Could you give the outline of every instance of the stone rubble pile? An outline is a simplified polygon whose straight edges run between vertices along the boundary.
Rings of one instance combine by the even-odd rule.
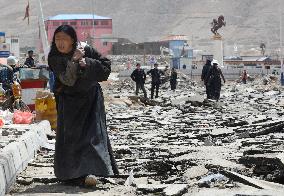
[[[241,195],[245,194],[284,195],[284,151],[284,95],[283,88],[273,83],[263,84],[259,79],[244,85],[229,81],[223,86],[219,102],[205,99],[203,85],[180,76],[177,90],[173,92],[169,90],[168,84],[162,85],[160,97],[155,100],[150,100],[140,97],[134,96],[134,84],[129,80],[123,80],[111,82],[104,87],[109,135],[120,172],[119,176],[100,179],[101,184],[95,189],[88,189],[77,187],[68,187],[57,182],[53,174],[52,165],[54,149],[52,147],[55,139],[50,140],[50,148],[42,148],[36,160],[30,163],[26,171],[20,174],[12,193],[50,193],[44,188],[51,187],[53,193],[67,193],[80,194],[89,193],[94,191],[99,195],[209,195]],[[146,83],[146,90],[150,93],[150,84]]]

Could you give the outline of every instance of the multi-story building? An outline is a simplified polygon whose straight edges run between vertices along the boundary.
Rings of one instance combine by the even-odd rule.
[[[20,48],[19,37],[17,36],[9,36],[7,37],[6,38],[6,43],[10,45],[10,54],[17,57],[18,59],[20,56]]]
[[[100,52],[104,55],[110,54],[112,49],[112,43],[107,40],[112,37],[112,19],[108,17],[99,16],[91,14],[63,14],[50,17],[45,21],[45,24],[48,40],[51,44],[54,32],[58,26],[66,24],[70,25],[76,29],[77,35],[79,41],[87,42],[88,44],[92,45]]]

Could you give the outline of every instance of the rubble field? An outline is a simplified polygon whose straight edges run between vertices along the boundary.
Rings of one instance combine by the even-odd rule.
[[[37,156],[18,177],[9,194],[34,195],[60,195],[69,194],[92,195],[164,195],[168,196],[189,195],[227,195],[284,195],[284,109],[284,97],[283,88],[270,80],[265,86],[260,78],[246,84],[242,84],[231,81],[222,86],[221,97],[218,102],[205,99],[205,90],[202,84],[180,76],[176,92],[171,91],[168,83],[162,85],[160,97],[152,101],[141,97],[134,96],[134,84],[129,80],[110,81],[103,84],[106,105],[108,129],[114,152],[121,175],[107,178],[99,178],[99,185],[95,188],[86,188],[71,186],[58,182],[53,173],[54,135],[49,136],[49,146],[42,147]],[[145,88],[150,95],[150,83],[148,81]]]

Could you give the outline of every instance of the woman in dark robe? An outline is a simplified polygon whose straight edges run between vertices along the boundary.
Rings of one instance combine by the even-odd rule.
[[[206,84],[204,85],[208,86],[210,97],[208,98],[213,99],[218,101],[220,97],[221,85],[221,77],[223,80],[225,84],[225,79],[223,74],[221,70],[218,66],[219,64],[217,60],[213,60],[211,63],[212,65],[208,72],[206,79]]]
[[[75,31],[70,25],[62,25],[55,30],[51,47],[48,57],[48,63],[55,76],[54,93],[55,93],[57,108],[57,127],[55,151],[54,170],[56,176],[59,180],[69,182],[75,182],[81,185],[91,186],[96,185],[96,176],[108,176],[118,174],[118,171],[108,136],[106,126],[106,119],[103,94],[99,82],[106,81],[111,71],[111,64],[110,60],[102,56],[94,49],[88,45],[83,48],[77,48],[77,36]]]
[[[177,82],[177,73],[175,69],[176,68],[172,68],[170,79],[170,82],[171,90],[175,91],[176,90]]]

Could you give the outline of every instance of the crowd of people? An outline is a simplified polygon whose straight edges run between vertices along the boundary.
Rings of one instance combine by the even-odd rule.
[[[147,92],[145,88],[145,82],[148,74],[151,76],[151,99],[155,98],[159,98],[159,91],[160,85],[166,82],[170,81],[171,90],[176,90],[177,84],[177,73],[175,68],[169,69],[168,66],[163,70],[158,69],[158,64],[156,63],[154,64],[154,68],[145,73],[145,71],[141,68],[141,64],[137,62],[136,68],[131,75],[131,79],[136,83],[136,87],[135,94],[138,95],[141,89],[146,99],[147,97]],[[219,68],[219,64],[217,60],[207,60],[202,70],[201,79],[204,83],[206,90],[207,99],[219,100],[220,96],[222,81],[223,80],[224,84],[226,81],[221,69]],[[246,70],[244,70],[241,76],[241,81],[246,84],[248,77]],[[165,77],[161,78],[162,74]]]
[[[145,71],[141,68],[141,64],[137,62],[136,67],[137,68],[133,71],[131,75],[131,79],[136,83],[136,89],[135,94],[138,96],[140,88],[143,92],[146,99],[147,97],[147,93],[144,85],[146,80],[147,75],[151,75],[151,99],[153,99],[155,94],[155,98],[159,98],[159,91],[160,85],[170,81],[171,90],[175,91],[177,84],[177,73],[174,67],[170,71],[167,65],[163,71],[157,68],[159,67],[158,63],[154,63],[154,68],[148,71],[146,76]],[[164,76],[163,78],[161,77]]]

